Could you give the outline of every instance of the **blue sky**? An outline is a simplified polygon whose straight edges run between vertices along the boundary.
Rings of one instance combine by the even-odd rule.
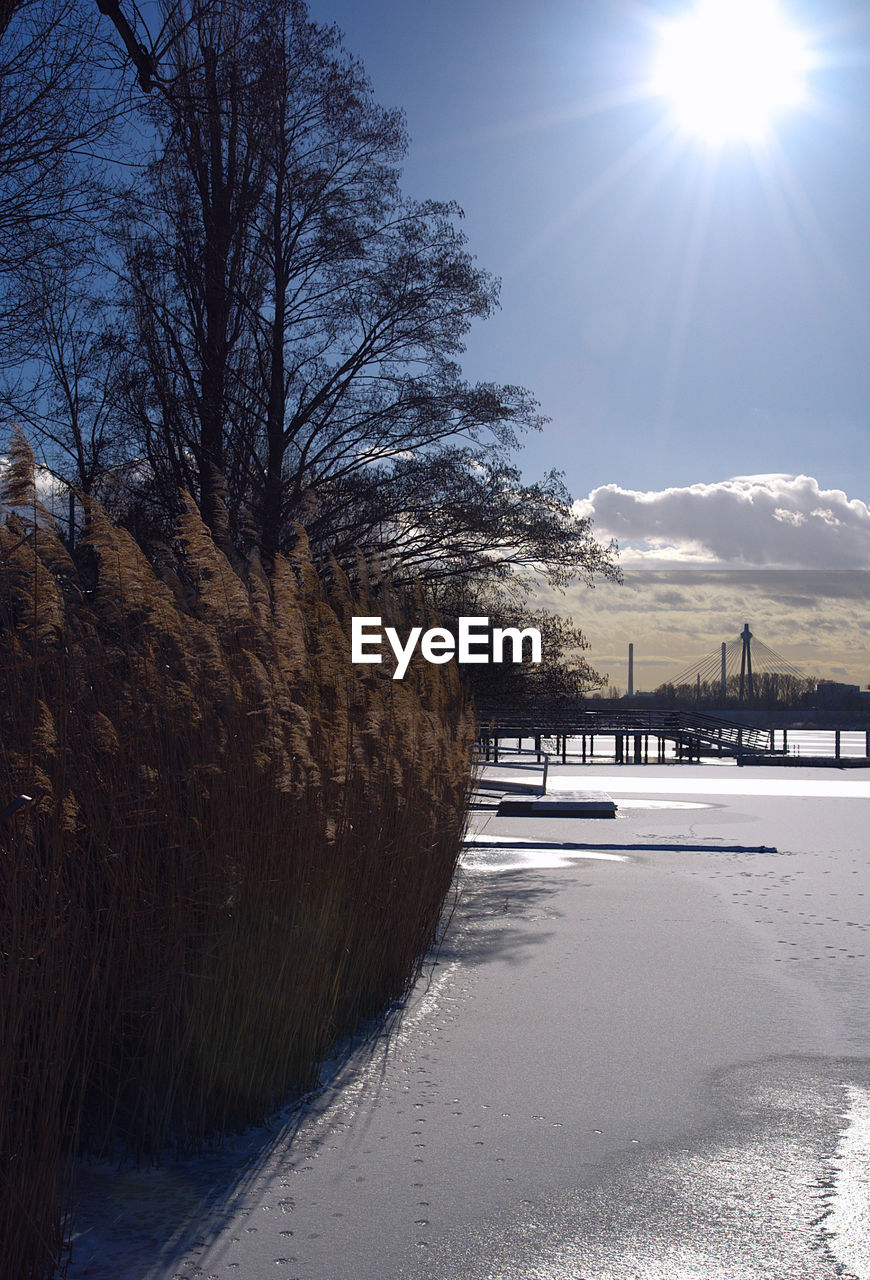
[[[602,533],[618,537],[627,566],[656,559],[745,567],[870,568],[870,6],[843,0],[783,0],[782,6],[812,51],[805,104],[780,117],[766,145],[732,144],[717,150],[676,129],[667,105],[640,90],[653,68],[661,22],[687,14],[693,0],[660,0],[656,3],[492,0],[367,0],[313,0],[312,16],[337,22],[370,75],[379,102],[405,108],[412,144],[405,171],[405,188],[414,196],[456,199],[466,212],[465,228],[479,263],[503,279],[501,312],[471,334],[465,366],[469,377],[521,383],[533,390],[550,422],[519,457],[529,479],[557,466]]]
[[[406,109],[412,141],[404,179],[413,195],[454,198],[465,208],[467,234],[480,263],[503,278],[502,313],[472,334],[466,366],[469,374],[522,382],[535,392],[552,423],[523,460],[530,473],[549,465],[563,466],[576,493],[614,481],[636,490],[711,481],[735,474],[802,472],[857,497],[870,491],[870,452],[866,449],[870,398],[870,185],[870,55],[870,9],[834,3],[790,6],[796,20],[811,32],[828,64],[809,75],[814,103],[785,120],[766,155],[737,145],[719,156],[673,132],[665,109],[651,98],[625,102],[650,70],[655,50],[655,18],[684,11],[689,4],[546,3],[371,0],[365,5],[316,0],[313,16],[337,21],[371,76],[379,101]]]

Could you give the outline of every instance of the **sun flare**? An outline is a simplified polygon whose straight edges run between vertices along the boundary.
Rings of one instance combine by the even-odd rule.
[[[776,0],[702,0],[686,16],[663,25],[653,81],[654,92],[669,101],[678,125],[685,131],[713,144],[737,141],[756,142],[765,138],[779,114],[805,101],[808,53],[804,39],[789,23]]]

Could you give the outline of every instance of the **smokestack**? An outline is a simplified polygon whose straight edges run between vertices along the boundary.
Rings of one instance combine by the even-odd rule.
[[[633,643],[629,643],[628,652],[628,696],[632,698],[634,691],[634,675],[633,671],[634,657]]]

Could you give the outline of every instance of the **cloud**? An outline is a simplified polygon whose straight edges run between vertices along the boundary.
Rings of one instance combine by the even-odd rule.
[[[592,516],[598,537],[616,539],[620,545],[620,559],[624,566],[690,567],[739,566],[821,569],[870,569],[870,510],[864,501],[849,498],[841,489],[823,490],[812,476],[776,474],[733,478],[710,484],[699,484],[647,492],[625,489],[615,484],[600,486],[574,505],[579,515]]]

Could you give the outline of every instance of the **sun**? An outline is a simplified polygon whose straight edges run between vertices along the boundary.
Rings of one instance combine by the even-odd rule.
[[[776,117],[805,101],[808,52],[803,36],[791,26],[776,0],[702,0],[684,18],[663,24],[652,90],[669,101],[680,128],[716,146],[731,141],[760,142],[769,134]]]

